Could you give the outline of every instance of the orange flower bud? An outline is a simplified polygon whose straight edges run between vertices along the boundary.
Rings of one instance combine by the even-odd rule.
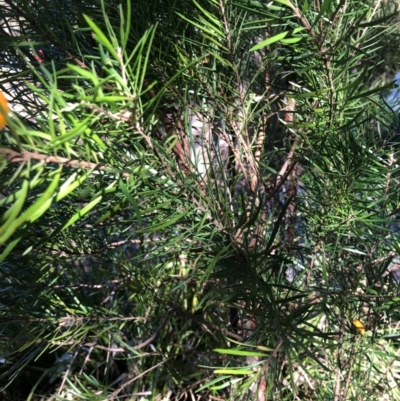
[[[365,327],[361,321],[357,319],[354,319],[352,323],[356,330],[363,336],[365,335],[366,331]]]
[[[4,128],[6,124],[6,120],[5,115],[9,113],[10,109],[9,108],[8,102],[6,98],[2,92],[0,92],[0,130]]]

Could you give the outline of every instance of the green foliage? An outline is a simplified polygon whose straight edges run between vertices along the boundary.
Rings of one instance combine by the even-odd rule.
[[[378,80],[383,68],[398,68],[396,58],[385,57],[385,66],[371,62],[398,42],[393,22],[397,17],[391,4],[373,1],[321,2],[278,0],[272,2],[243,0],[131,1],[5,0],[0,4],[0,17],[6,33],[0,40],[3,60],[0,84],[13,110],[0,140],[0,349],[2,390],[6,399],[191,399],[324,400],[399,399],[398,286],[396,256],[400,250],[395,218],[399,208],[396,117],[378,96],[392,85]],[[365,331],[352,322],[360,319]]]

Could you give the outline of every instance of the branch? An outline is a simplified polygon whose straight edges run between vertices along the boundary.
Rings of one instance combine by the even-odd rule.
[[[326,70],[330,88],[330,110],[329,125],[332,125],[333,117],[334,88],[334,84],[333,79],[331,68],[331,62],[324,47],[323,48],[324,39],[323,32],[320,32],[320,34],[317,34],[297,7],[289,0],[286,0],[289,6],[300,21],[303,26],[310,34],[313,39],[324,62]]]
[[[170,313],[168,311],[167,313],[162,321],[158,327],[155,331],[148,339],[141,343],[135,346],[131,347],[131,349],[135,350],[139,350],[147,346],[153,342],[157,337],[159,333],[165,325],[170,317]],[[124,348],[111,348],[95,344],[96,343],[84,343],[79,345],[84,346],[86,346],[95,348],[103,350],[110,352],[125,352],[128,350]]]
[[[158,368],[160,366],[172,359],[176,357],[175,356],[171,356],[171,357],[165,359],[143,372],[131,379],[127,381],[118,388],[118,389],[108,396],[107,400],[112,401],[114,401],[120,392],[126,387],[130,385],[135,381],[144,376],[151,371]]]
[[[71,159],[58,156],[50,156],[42,154],[35,152],[31,152],[24,150],[22,152],[18,152],[8,148],[0,148],[0,155],[4,155],[10,163],[21,163],[28,162],[32,160],[37,160],[45,164],[52,163],[56,164],[63,165],[74,168],[81,168],[86,170],[90,170],[103,171],[116,174],[120,174],[124,178],[130,178],[130,173],[126,172],[107,166],[101,164],[88,162],[84,161]]]

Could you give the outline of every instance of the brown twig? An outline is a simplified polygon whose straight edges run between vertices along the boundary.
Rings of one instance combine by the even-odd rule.
[[[12,163],[21,163],[30,161],[37,160],[45,164],[52,163],[60,165],[63,165],[74,168],[81,168],[86,170],[90,170],[103,171],[111,173],[118,174],[125,178],[129,178],[131,174],[114,168],[97,163],[93,163],[80,160],[65,158],[65,157],[45,155],[37,152],[30,152],[25,150],[18,152],[8,148],[0,148],[0,155],[6,156],[7,160]]]

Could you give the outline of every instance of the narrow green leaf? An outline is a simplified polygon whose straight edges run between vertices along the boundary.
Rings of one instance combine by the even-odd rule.
[[[5,229],[10,223],[16,219],[23,206],[28,192],[29,184],[28,180],[24,180],[22,184],[21,189],[14,194],[16,198],[16,202],[6,211],[2,217],[2,221],[4,218],[4,222],[0,228],[0,236],[2,235]]]
[[[65,132],[59,136],[53,141],[53,147],[57,147],[67,142],[83,133],[88,126],[89,120],[90,122],[90,117],[80,122],[77,122],[71,130]]]
[[[140,211],[138,205],[137,201],[132,197],[124,183],[122,179],[120,179],[119,182],[119,186],[122,191],[132,206],[134,210],[138,220],[139,224],[142,224],[142,219]]]
[[[177,13],[180,17],[188,22],[198,28],[202,31],[206,32],[212,36],[214,36],[220,39],[224,36],[223,35],[222,32],[216,29],[216,27],[212,27],[212,28],[202,25],[184,16],[184,15],[177,12]]]
[[[33,222],[39,218],[52,204],[51,199],[58,184],[62,169],[62,165],[55,175],[52,181],[48,187],[40,197],[24,212],[20,216],[5,227],[5,232],[0,238],[0,245],[4,244],[24,222]]]
[[[290,8],[290,3],[286,0],[273,0],[274,2],[282,4],[286,6],[289,6]]]
[[[4,262],[4,261],[10,253],[12,251],[22,238],[20,237],[17,238],[8,243],[7,247],[4,250],[0,256],[0,263]]]
[[[117,53],[110,41],[107,38],[100,29],[87,15],[83,14],[83,16],[87,24],[88,24],[95,34],[95,38],[107,49],[116,61],[120,61]]]
[[[385,90],[393,87],[393,83],[389,83],[381,87],[377,87],[370,90],[365,91],[356,95],[347,98],[347,101],[351,101],[357,99],[363,98],[367,98],[369,96],[382,93]]]
[[[85,78],[94,83],[95,87],[99,82],[99,80],[96,74],[90,70],[89,69],[85,69],[76,65],[71,64],[67,64],[67,67],[74,72],[84,78]]]
[[[96,206],[101,200],[103,196],[101,195],[100,195],[89,203],[89,204],[84,207],[72,216],[68,221],[62,228],[62,232],[63,231],[72,225],[80,219]]]
[[[174,224],[188,213],[189,212],[185,211],[183,212],[178,214],[172,217],[168,220],[164,222],[152,225],[152,226],[141,229],[136,231],[138,233],[148,233],[153,232],[160,231]]]
[[[282,38],[281,43],[286,44],[294,44],[299,42],[305,38],[301,37],[295,37],[293,38],[283,39]]]
[[[255,373],[255,372],[247,370],[241,369],[217,369],[212,372],[216,374],[233,375],[251,375]]]
[[[242,350],[232,349],[214,349],[214,351],[221,354],[232,355],[242,356],[249,357],[247,356],[264,357],[268,357],[268,354],[263,353],[259,352]]]
[[[70,194],[84,182],[85,182],[87,178],[90,174],[90,172],[85,173],[85,174],[78,178],[78,173],[76,172],[72,174],[71,174],[69,178],[62,184],[58,192],[56,199],[56,201],[59,201]]]
[[[272,37],[265,40],[259,43],[251,48],[250,51],[255,51],[265,47],[276,42],[277,42],[286,37],[289,32],[290,31],[286,31]]]

